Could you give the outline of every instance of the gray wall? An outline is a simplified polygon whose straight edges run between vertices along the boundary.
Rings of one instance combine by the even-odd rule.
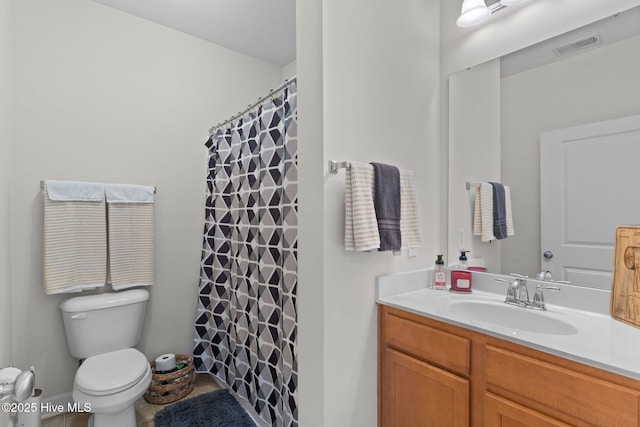
[[[70,391],[77,363],[68,352],[58,305],[63,296],[48,296],[43,293],[41,282],[43,206],[40,179],[59,179],[119,183],[137,183],[157,186],[156,211],[156,282],[153,286],[140,348],[150,360],[165,352],[191,353],[192,346],[204,210],[207,130],[212,124],[227,118],[280,83],[282,69],[88,0],[22,0],[15,3],[15,142],[12,155],[13,173],[11,202],[13,343],[12,362],[26,366],[35,365],[39,385],[47,396]]]
[[[378,274],[422,268],[433,263],[438,249],[439,195],[438,168],[438,57],[439,53],[438,32],[439,1],[376,2],[327,0],[322,2],[298,2],[298,55],[297,64],[300,93],[300,257],[298,299],[299,315],[300,421],[303,426],[374,426],[377,418],[376,382],[377,334],[375,295],[375,279]],[[395,258],[391,253],[353,253],[344,250],[344,169],[336,175],[328,174],[327,160],[370,162],[380,160],[415,170],[417,174],[424,245],[412,259],[405,253]]]
[[[11,0],[0,0],[0,369],[11,363],[11,276],[10,253],[10,198],[11,168],[12,125],[11,114],[12,107],[11,74],[12,65],[11,48]],[[0,426],[8,425],[8,414],[0,411]]]

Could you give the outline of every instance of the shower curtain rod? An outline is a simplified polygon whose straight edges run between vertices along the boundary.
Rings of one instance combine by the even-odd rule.
[[[266,99],[275,95],[285,88],[290,83],[297,80],[297,76],[294,76],[286,80],[280,85],[275,88],[270,90],[268,95],[260,98],[254,103],[249,105],[243,110],[239,112],[226,121],[217,124],[209,129],[209,135],[212,136],[216,130],[230,123],[239,118],[249,111],[262,103]]]

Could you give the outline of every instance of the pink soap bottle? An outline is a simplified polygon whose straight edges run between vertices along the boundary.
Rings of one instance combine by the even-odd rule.
[[[450,290],[454,292],[469,293],[473,290],[472,289],[471,272],[467,270],[468,266],[468,261],[466,255],[466,253],[470,251],[461,250],[461,254],[459,258],[459,262],[458,269],[451,271],[451,283]]]

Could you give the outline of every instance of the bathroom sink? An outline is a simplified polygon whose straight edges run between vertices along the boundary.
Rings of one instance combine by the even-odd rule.
[[[456,314],[463,316],[470,320],[480,321],[520,331],[558,335],[572,335],[577,334],[578,330],[573,325],[562,320],[554,317],[549,313],[508,305],[502,302],[494,301],[466,300],[462,301],[453,301],[447,304],[450,310]]]

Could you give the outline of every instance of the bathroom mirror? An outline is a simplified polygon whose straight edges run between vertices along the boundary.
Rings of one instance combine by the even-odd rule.
[[[470,259],[476,259],[494,273],[519,273],[534,277],[541,271],[551,269],[549,259],[562,266],[554,280],[569,280],[576,284],[605,289],[610,289],[615,225],[640,224],[640,206],[626,203],[634,196],[624,196],[636,180],[633,154],[605,149],[600,153],[613,159],[597,158],[581,164],[574,157],[569,165],[564,160],[552,167],[553,173],[563,176],[580,167],[585,178],[579,185],[563,187],[564,197],[572,200],[571,209],[581,207],[588,231],[605,228],[589,238],[591,243],[573,242],[574,247],[592,246],[598,251],[599,261],[585,269],[571,268],[571,262],[555,253],[553,258],[544,258],[543,253],[550,249],[541,247],[541,177],[548,176],[548,168],[540,164],[540,138],[554,131],[585,126],[640,114],[640,34],[640,6],[450,76],[449,159],[449,204],[448,223],[449,263],[455,263],[455,253],[461,246],[471,250]],[[475,192],[464,187],[464,182],[499,181],[510,187],[515,235],[504,240],[482,243],[479,237],[472,236],[472,227]],[[586,203],[590,197],[590,187],[605,177],[616,183],[600,202]],[[566,209],[563,204],[545,203],[546,217],[561,223]],[[631,132],[630,147],[640,146],[640,132]],[[560,228],[565,235],[570,227]]]

